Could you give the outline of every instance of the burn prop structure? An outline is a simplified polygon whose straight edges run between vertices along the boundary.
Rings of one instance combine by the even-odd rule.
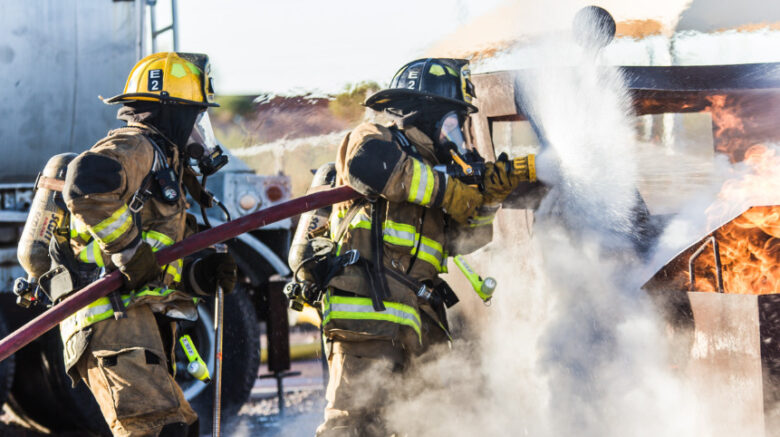
[[[733,434],[780,436],[780,247],[780,190],[758,190],[768,195],[757,201],[736,194],[739,205],[727,204],[727,210],[714,211],[719,218],[702,228],[689,230],[690,241],[680,241],[666,260],[648,256],[646,261],[666,263],[651,266],[644,289],[659,307],[673,347],[680,347],[680,353],[673,356],[675,369],[692,374],[708,396],[716,397],[721,409],[740,419],[738,424],[753,423],[756,430],[742,430]],[[636,116],[699,113],[711,116],[712,151],[743,167],[756,165],[759,170],[753,179],[759,187],[765,175],[776,175],[780,168],[780,157],[775,154],[773,162],[766,159],[774,150],[766,145],[780,144],[780,63],[679,66],[619,66]],[[523,95],[522,83],[537,73],[531,68],[476,74],[471,78],[479,92],[479,112],[472,116],[475,141],[480,153],[488,159],[497,156],[494,132],[510,132],[503,126],[517,122],[528,122],[541,147],[545,146],[544,132],[532,118],[533,112]],[[652,214],[648,211],[633,218],[638,252],[654,255],[662,232],[673,216],[666,213]],[[504,203],[503,209],[534,210],[544,194],[530,189],[518,189]],[[515,230],[503,228],[499,222],[493,238],[513,238]],[[725,382],[724,391],[712,394],[705,390],[720,386]],[[718,339],[734,339],[725,343]]]
[[[192,254],[215,244],[228,240],[253,229],[300,214],[307,211],[325,206],[358,198],[360,194],[346,186],[322,191],[294,199],[289,201],[254,213],[202,232],[156,253],[157,264],[163,265]],[[119,271],[114,271],[103,278],[78,291],[0,341],[0,362],[56,326],[64,319],[90,303],[120,288],[124,284]]]

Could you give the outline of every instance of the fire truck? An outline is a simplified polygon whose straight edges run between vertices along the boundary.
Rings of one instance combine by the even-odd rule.
[[[178,49],[177,0],[159,2],[152,0],[104,0],[85,2],[73,0],[37,0],[30,2],[4,4],[0,16],[0,73],[7,83],[0,93],[0,136],[5,159],[0,171],[0,336],[4,336],[42,312],[44,308],[23,309],[16,305],[12,289],[14,278],[26,276],[17,261],[16,247],[33,197],[33,186],[37,175],[52,155],[86,150],[110,130],[122,125],[116,118],[116,108],[99,102],[98,95],[110,96],[122,89],[128,72],[139,59],[153,52]],[[223,418],[234,414],[249,397],[260,367],[262,321],[268,340],[269,373],[279,381],[289,366],[286,303],[280,289],[290,273],[286,263],[292,224],[289,219],[263,227],[230,241],[227,246],[239,265],[238,290],[225,300],[225,345],[223,395]],[[82,383],[74,389],[64,372],[59,333],[55,329],[0,364],[0,403],[6,402],[13,413],[40,430],[107,435],[109,431],[90,393]],[[290,199],[290,179],[282,175],[258,175],[232,155],[228,165],[209,179],[207,188],[220,199],[233,219]],[[212,388],[186,373],[187,359],[182,350],[177,352],[177,380],[206,425],[211,421]],[[199,321],[180,324],[181,330],[191,335],[205,362],[213,369],[215,334],[213,324],[213,303],[199,304]],[[224,212],[208,210],[207,219],[212,226],[225,221]],[[196,206],[192,212],[206,226]]]

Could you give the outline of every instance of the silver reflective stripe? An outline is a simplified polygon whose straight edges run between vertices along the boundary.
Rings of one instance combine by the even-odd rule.
[[[147,236],[144,236],[144,241],[150,245],[155,252],[160,249],[167,247],[167,245],[161,241]]]
[[[419,182],[417,186],[417,191],[415,199],[415,203],[422,204],[424,203],[426,191],[428,184],[428,172],[426,166],[418,161],[416,161],[414,165],[419,165]]]
[[[368,224],[370,227],[371,220],[367,215],[363,213],[358,213],[352,220],[350,224],[350,228],[361,227],[360,224]]]
[[[113,234],[122,227],[125,226],[128,221],[132,221],[131,213],[127,207],[123,205],[122,212],[118,217],[114,218],[110,217],[91,229],[91,231],[96,238],[100,240],[105,244],[109,244],[116,239],[120,235],[111,235]],[[113,220],[108,225],[103,228],[99,226],[109,220]]]
[[[426,244],[424,242],[420,244],[420,251],[428,254],[435,257],[439,262],[440,263],[441,263],[443,259],[442,255],[443,256],[442,252],[435,248]]]
[[[403,240],[403,242],[409,245],[413,245],[415,240],[415,233],[400,230],[388,227],[386,227],[383,232],[385,237],[391,237],[390,243],[397,244],[401,245],[393,239]]]
[[[336,312],[359,313],[377,313],[371,305],[359,305],[353,304],[333,303],[331,302],[329,307],[323,314],[323,318],[326,319],[332,313]],[[411,321],[414,325],[419,326],[421,321],[414,315],[388,306],[384,311],[379,312],[379,314],[386,314],[398,318],[405,319]]]
[[[100,257],[99,252],[95,252],[99,250],[99,246],[94,239],[84,249],[86,252],[86,257],[88,262],[98,264],[98,257]],[[102,265],[102,257],[100,260]]]

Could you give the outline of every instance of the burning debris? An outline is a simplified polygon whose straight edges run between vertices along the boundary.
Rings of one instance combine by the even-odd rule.
[[[754,145],[744,152],[744,160],[735,167],[735,174],[724,182],[716,200],[704,211],[706,228],[711,230],[668,263],[653,277],[651,288],[657,288],[659,283],[667,282],[664,288],[670,289],[711,292],[715,291],[737,294],[771,294],[780,291],[780,193],[780,158],[777,147]],[[742,126],[743,122],[737,119],[731,119],[734,126]],[[736,142],[738,147],[744,143]]]

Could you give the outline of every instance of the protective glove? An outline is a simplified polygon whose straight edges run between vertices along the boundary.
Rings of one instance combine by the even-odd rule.
[[[516,158],[511,162],[508,159],[506,153],[502,153],[495,163],[487,162],[484,179],[484,191],[485,203],[492,205],[503,202],[510,193],[522,182],[528,181],[533,182],[536,180],[535,157],[533,154],[524,157]]]
[[[190,287],[197,293],[203,295],[211,295],[216,294],[216,289],[217,285],[221,286],[225,294],[230,294],[233,290],[237,280],[237,266],[235,261],[229,253],[211,253],[193,262],[189,270],[190,278]]]
[[[483,196],[477,188],[468,185],[454,178],[448,178],[447,184],[441,205],[445,212],[449,215],[456,221],[462,224],[467,224],[477,208],[483,204]]]
[[[126,290],[136,290],[153,281],[159,277],[161,273],[160,267],[157,263],[156,258],[150,245],[145,242],[141,242],[137,247],[129,260],[123,264],[118,260],[122,257],[111,256],[123,276]]]

